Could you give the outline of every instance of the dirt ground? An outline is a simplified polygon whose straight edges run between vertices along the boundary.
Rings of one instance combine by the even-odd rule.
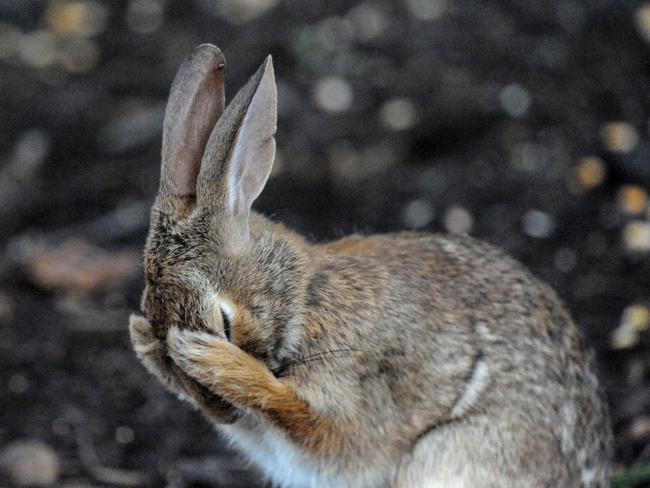
[[[137,310],[142,286],[141,251],[148,226],[148,212],[157,188],[163,110],[171,80],[184,55],[201,42],[215,42],[227,55],[227,91],[230,97],[270,52],[273,56],[279,91],[278,155],[275,172],[255,207],[318,241],[334,238],[355,230],[370,233],[412,228],[472,234],[508,250],[558,291],[596,351],[616,433],[617,486],[650,486],[650,132],[650,3],[615,0],[428,0],[281,0],[6,1],[0,2],[0,392],[0,485],[34,481],[34,468],[19,472],[27,458],[39,466],[40,482],[69,487],[120,485],[232,487],[261,485],[198,414],[165,392],[136,361],[127,336],[128,315]]]

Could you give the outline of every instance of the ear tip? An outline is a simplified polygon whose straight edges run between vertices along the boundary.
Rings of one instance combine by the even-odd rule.
[[[265,78],[269,77],[274,80],[275,79],[274,72],[274,68],[273,63],[272,56],[269,54],[265,59],[263,63],[263,78]]]
[[[190,58],[197,61],[202,64],[218,67],[217,68],[222,70],[225,66],[225,57],[221,50],[215,45],[208,43],[203,43],[194,48],[194,49],[190,55]]]

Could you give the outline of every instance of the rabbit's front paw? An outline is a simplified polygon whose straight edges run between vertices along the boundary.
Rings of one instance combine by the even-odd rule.
[[[173,327],[168,330],[167,339],[168,351],[170,356],[179,368],[215,394],[222,396],[234,403],[247,406],[251,397],[266,389],[272,389],[278,381],[265,365],[232,343],[205,332],[183,330]]]
[[[132,344],[137,356],[146,368],[173,392],[177,394],[182,394],[183,390],[177,379],[171,370],[170,365],[167,359],[163,343],[154,336],[152,325],[146,318],[134,315],[132,315],[130,319],[129,327]]]
[[[167,383],[168,378],[171,376],[166,363],[164,344],[154,337],[153,328],[148,320],[143,317],[132,315],[129,324],[129,332],[131,335],[131,342],[133,345],[133,349],[140,360],[152,374]]]
[[[161,343],[154,337],[153,328],[150,322],[142,316],[132,315],[129,322],[129,328],[131,340],[135,351],[138,355],[149,355],[155,352],[161,348]]]
[[[135,315],[131,317],[129,326],[132,344],[138,357],[145,367],[155,376],[173,393],[181,399],[201,408],[208,417],[219,423],[231,423],[235,418],[235,413],[230,405],[226,404],[222,399],[213,395],[198,384],[174,363],[167,354],[165,344],[155,337],[150,322],[144,318]]]
[[[353,425],[342,429],[312,409],[309,403],[298,395],[292,386],[275,378],[266,365],[230,342],[205,332],[183,330],[173,327],[168,330],[167,341],[169,354],[180,368],[211,392],[236,406],[254,409],[271,423],[302,445],[318,454],[337,452],[344,441],[346,434],[354,431]]]

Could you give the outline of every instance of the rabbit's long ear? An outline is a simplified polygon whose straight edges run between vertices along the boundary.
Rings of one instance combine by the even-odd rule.
[[[226,109],[214,128],[206,147],[197,184],[197,205],[211,207],[232,217],[240,228],[247,228],[247,222],[252,203],[260,194],[271,172],[275,154],[275,138],[277,115],[277,93],[271,56],[269,56],[248,82],[238,93]]]
[[[178,71],[172,85],[164,119],[162,150],[162,161],[160,187],[160,196],[178,199],[185,204],[194,202],[196,195],[196,183],[204,150],[211,132],[224,109],[225,98],[224,93],[224,73],[225,59],[218,47],[208,44],[204,44],[197,47],[184,61]]]

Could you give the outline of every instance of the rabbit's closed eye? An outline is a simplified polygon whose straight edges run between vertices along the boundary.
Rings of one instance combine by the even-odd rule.
[[[222,317],[224,334],[229,342],[231,339],[231,321],[232,311],[229,315],[224,309],[224,308],[223,304],[220,308],[221,313]]]

